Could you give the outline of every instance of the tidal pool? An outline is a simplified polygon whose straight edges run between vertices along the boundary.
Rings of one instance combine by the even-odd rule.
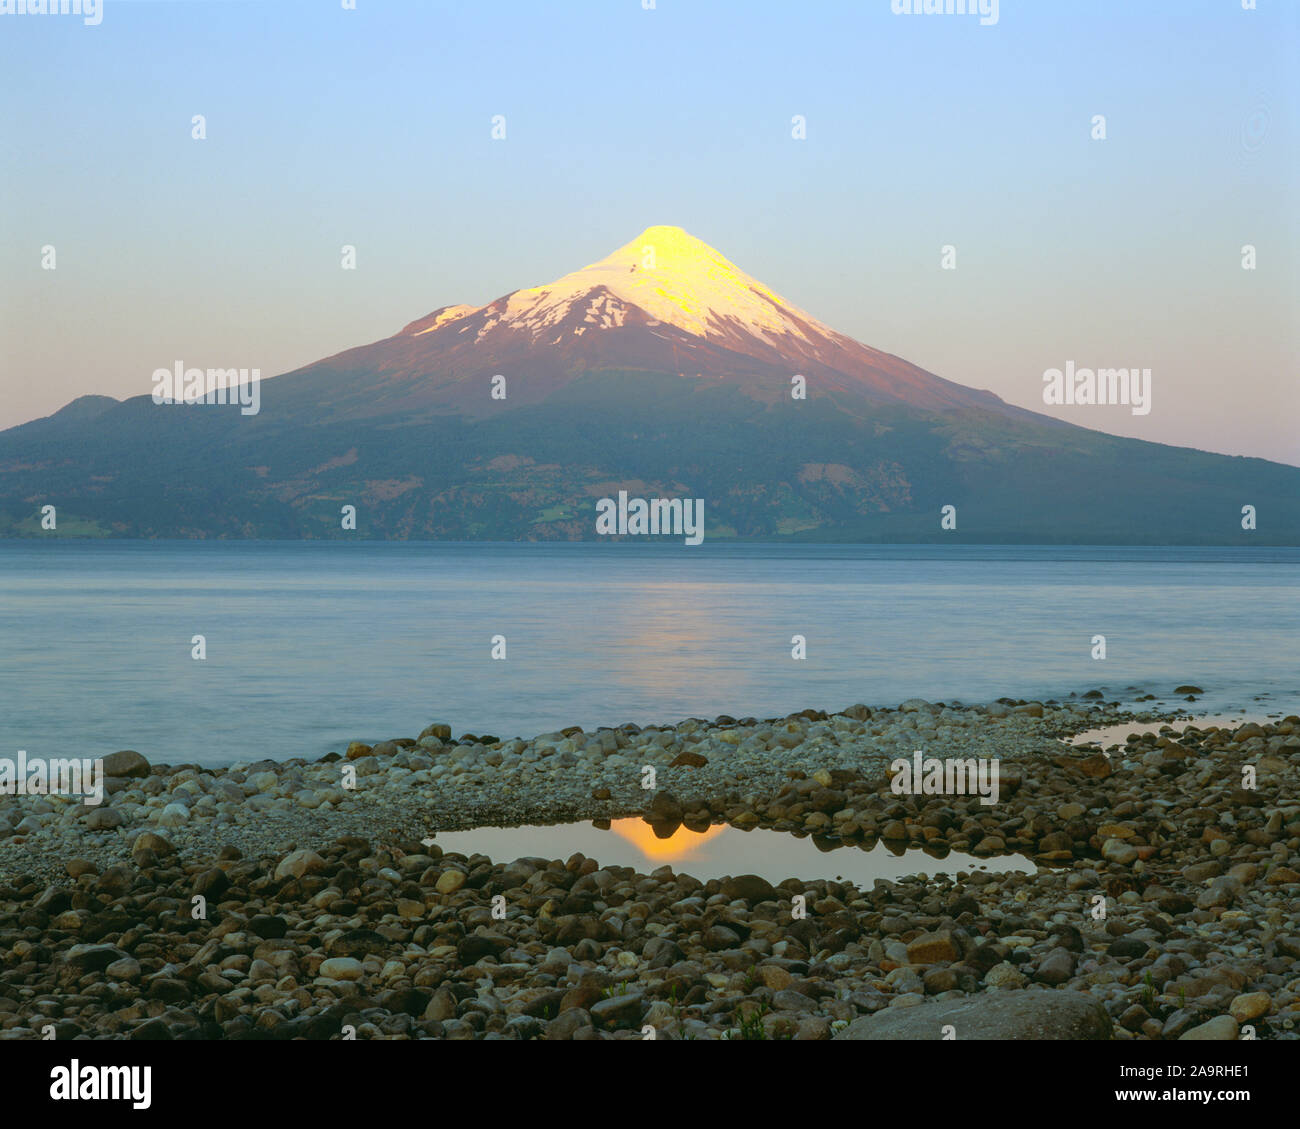
[[[1130,722],[1084,731],[1062,740],[1073,746],[1095,745],[1106,750],[1124,747],[1130,733],[1147,733],[1160,734],[1166,728],[1176,734],[1189,727],[1203,730],[1210,727],[1230,728],[1234,729],[1251,722],[1263,725],[1279,720],[1283,715],[1280,711],[1268,715],[1258,712],[1244,711],[1239,713],[1208,715],[1150,722]]]
[[[639,817],[612,821],[609,831],[588,822],[506,828],[484,827],[469,831],[436,833],[433,841],[444,851],[466,855],[481,853],[499,863],[527,856],[566,859],[577,851],[603,865],[627,866],[645,874],[665,865],[703,881],[730,875],[756,874],[775,884],[789,878],[843,880],[869,890],[877,878],[896,880],[907,875],[935,875],[977,871],[1034,873],[1035,863],[1024,855],[983,858],[951,851],[940,857],[921,848],[889,848],[879,843],[871,849],[816,841],[811,837],[760,829],[744,830],[720,823],[699,832],[682,827],[664,839]]]

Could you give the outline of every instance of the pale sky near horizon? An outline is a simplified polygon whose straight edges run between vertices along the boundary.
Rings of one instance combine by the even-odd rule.
[[[266,377],[386,336],[441,305],[484,302],[592,263],[655,223],[681,226],[832,327],[947,378],[1087,427],[1168,443],[1300,464],[1300,144],[1300,5],[1291,0],[1149,0],[1001,0],[996,25],[972,16],[893,15],[889,0],[812,0],[804,7],[758,0],[576,0],[463,3],[313,0],[106,0],[102,24],[88,28],[78,16],[0,15],[0,429],[51,413],[80,394],[147,395],[157,367],[258,367]],[[1043,371],[1076,366],[1151,368],[1153,410],[1045,407]],[[342,245],[356,245],[358,270],[340,270]],[[192,115],[206,115],[207,140],[191,139]],[[1092,115],[1106,115],[1107,140],[1091,139]],[[1242,245],[1257,247],[1257,270],[1242,270]],[[956,247],[957,270],[940,269],[943,245]],[[791,138],[794,114],[807,119],[807,140]],[[495,114],[506,115],[506,140],[490,137]],[[56,247],[57,270],[42,270],[44,245]]]

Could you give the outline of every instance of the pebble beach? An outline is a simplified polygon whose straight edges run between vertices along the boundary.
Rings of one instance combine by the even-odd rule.
[[[769,719],[718,717],[645,728],[567,729],[521,740],[460,733],[438,720],[411,736],[342,748],[321,760],[243,761],[219,768],[169,764],[127,749],[104,758],[108,794],[98,807],[68,796],[0,796],[0,1039],[73,1038],[192,1039],[863,1039],[1018,1038],[1142,1040],[1300,1038],[1300,717],[1203,728],[1092,695],[1061,702],[1000,701],[979,707],[911,700],[889,710],[861,705]],[[660,836],[726,824],[729,836],[760,828],[838,845],[1032,859],[1033,873],[956,872],[862,885],[806,874],[693,877],[689,863],[638,870],[583,856],[502,858],[442,852],[439,831],[643,817]],[[891,762],[920,750],[933,757],[996,759],[1001,770],[998,803],[985,806],[976,795],[902,795],[891,789]],[[1067,744],[1078,733],[1122,724],[1129,736],[1113,746]]]

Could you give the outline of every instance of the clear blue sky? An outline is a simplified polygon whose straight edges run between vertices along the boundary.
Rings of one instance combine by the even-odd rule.
[[[1066,364],[1153,369],[1153,412],[1139,418],[1123,410],[1067,419],[1125,434],[1299,463],[1300,157],[1300,4],[1271,0],[1244,12],[1238,0],[1003,0],[996,26],[959,16],[894,16],[888,0],[832,0],[804,5],[747,0],[585,0],[450,4],[398,0],[217,2],[108,1],[98,28],[71,16],[0,16],[0,428],[46,414],[82,393],[147,394],[153,369],[174,363],[262,368],[264,377],[384,336],[445,303],[482,303],[518,287],[539,284],[601,257],[651,224],[679,224],[833,327],[948,377],[1042,411],[1042,371]],[[1258,245],[1259,270],[1242,272],[1239,248]],[[1106,114],[1109,140],[1090,140],[1091,115]],[[356,245],[359,270],[339,270],[342,244]],[[939,270],[941,245],[957,246],[958,270]],[[191,115],[206,115],[208,140],[191,140]],[[42,245],[56,246],[58,270],[40,270]],[[492,115],[506,115],[507,140],[490,139]],[[807,117],[807,141],[791,139],[792,115]]]

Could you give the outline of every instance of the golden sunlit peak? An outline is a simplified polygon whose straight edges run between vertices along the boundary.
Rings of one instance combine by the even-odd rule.
[[[632,307],[649,317],[649,327],[662,323],[697,336],[746,334],[769,342],[785,337],[828,343],[838,336],[749,275],[708,244],[675,225],[653,225],[604,258],[545,285],[519,290],[506,297],[503,309],[494,303],[490,322],[480,330],[480,336],[498,324],[530,332],[538,339],[551,336],[564,321],[581,320],[569,331],[575,334],[623,328]]]
[[[745,277],[738,268],[713,247],[679,227],[670,225],[653,225],[645,229],[632,240],[587,269],[604,265],[627,264],[651,272],[663,269],[678,270],[702,267],[722,271],[734,277]]]
[[[666,257],[681,258],[722,258],[719,252],[708,244],[687,232],[682,227],[667,225],[656,225],[648,227],[635,238],[628,246],[638,250],[648,247],[654,248],[657,253]]]
[[[690,235],[683,228],[673,225],[653,225],[646,228],[638,238],[643,239],[676,239],[689,240],[703,245],[701,241]]]
[[[725,327],[761,337],[768,334],[804,337],[813,326],[829,339],[831,332],[749,275],[708,244],[675,225],[653,225],[604,258],[547,285],[519,291],[509,297],[501,322],[541,333],[581,309],[600,328],[622,327],[628,306],[634,306],[657,321],[701,337],[723,331]],[[598,290],[613,298],[614,304],[599,311],[592,308],[592,294]]]

